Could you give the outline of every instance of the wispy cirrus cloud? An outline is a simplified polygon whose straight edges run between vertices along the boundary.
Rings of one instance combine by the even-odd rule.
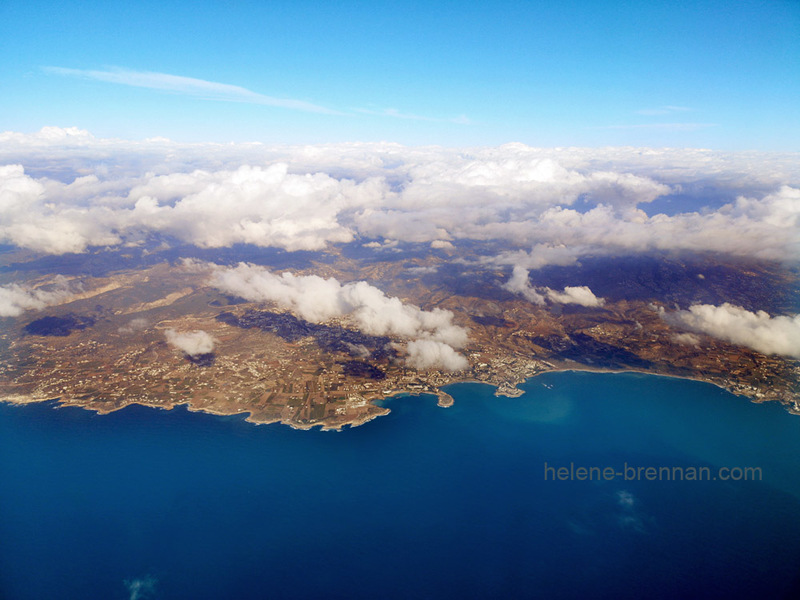
[[[240,86],[163,73],[146,71],[137,71],[120,68],[114,68],[106,70],[90,70],[47,66],[42,69],[48,73],[68,77],[73,77],[135,87],[152,89],[220,101],[249,103],[323,114],[341,114],[340,112],[302,100],[278,98],[258,93]]]
[[[273,97],[256,92],[240,86],[182,76],[150,71],[138,71],[116,67],[103,70],[78,69],[50,66],[41,67],[47,73],[56,75],[157,90],[212,100],[256,104],[322,114],[339,115],[351,114],[301,100]],[[438,118],[403,112],[394,108],[376,109],[354,108],[351,112],[375,116],[418,121],[463,124],[470,124],[471,120],[464,115],[451,118]]]

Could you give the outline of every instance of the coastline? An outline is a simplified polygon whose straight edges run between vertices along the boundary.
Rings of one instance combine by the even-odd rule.
[[[439,388],[433,390],[420,392],[416,390],[394,390],[390,393],[366,398],[370,405],[379,410],[359,417],[351,421],[332,423],[321,421],[304,423],[278,418],[260,420],[247,410],[228,411],[207,407],[196,407],[191,400],[178,401],[160,405],[133,400],[112,409],[95,405],[91,400],[83,402],[65,401],[58,397],[47,397],[39,398],[18,394],[12,394],[0,397],[0,402],[12,405],[21,405],[48,402],[56,402],[55,408],[73,406],[94,412],[99,415],[107,415],[133,405],[169,411],[179,406],[185,406],[189,412],[205,413],[216,416],[226,416],[245,415],[244,421],[254,425],[266,425],[277,424],[286,425],[294,429],[305,431],[318,428],[322,431],[341,431],[345,428],[358,427],[392,412],[389,408],[376,404],[377,401],[390,399],[406,395],[415,396],[428,394],[436,397],[438,406],[444,408],[452,407],[455,401],[452,395]],[[494,395],[514,398],[524,395],[525,391],[518,387],[533,380],[540,375],[548,373],[579,372],[609,374],[622,374],[633,373],[643,375],[694,381],[713,385],[718,388],[756,404],[762,404],[768,402],[777,402],[791,414],[800,416],[800,398],[791,404],[776,398],[758,398],[709,378],[698,376],[669,374],[632,368],[614,369],[577,363],[573,365],[559,364],[550,369],[543,370],[521,379],[498,383],[467,378],[448,383],[447,386],[469,383],[484,384],[495,388]]]
[[[565,366],[548,372],[583,372],[617,374],[633,373],[651,376],[665,377],[674,379],[695,381],[709,384],[739,397],[745,398],[755,404],[762,404],[768,402],[777,402],[793,415],[800,415],[800,398],[794,399],[791,405],[783,399],[777,398],[760,398],[710,378],[699,376],[670,374],[633,368],[627,369],[614,369],[577,364],[577,366]],[[529,380],[545,372],[534,374]]]
[[[209,407],[196,407],[191,400],[173,402],[169,404],[157,405],[134,400],[110,409],[93,405],[91,401],[82,402],[66,401],[59,397],[35,397],[18,394],[12,394],[0,397],[0,403],[16,406],[54,402],[54,409],[73,407],[82,409],[103,416],[117,412],[134,405],[157,410],[170,411],[180,406],[185,406],[188,412],[206,414],[223,417],[240,415],[245,416],[244,421],[255,426],[277,424],[289,426],[293,429],[307,431],[318,427],[322,431],[340,431],[347,427],[357,427],[390,413],[390,409],[378,406],[374,402],[377,398],[368,402],[378,410],[372,413],[350,421],[334,424],[322,422],[300,423],[279,418],[260,420],[253,418],[252,412],[242,409],[230,412]],[[405,393],[400,391],[385,398]]]

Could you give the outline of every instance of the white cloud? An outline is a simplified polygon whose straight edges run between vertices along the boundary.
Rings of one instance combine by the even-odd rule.
[[[591,252],[590,248],[579,245],[569,247],[563,244],[548,244],[536,243],[529,252],[523,250],[509,251],[503,253],[496,257],[484,258],[484,262],[499,264],[509,264],[533,270],[549,265],[564,266],[574,265],[582,254]]]
[[[407,365],[420,370],[431,369],[442,369],[452,371],[466,369],[469,365],[467,359],[462,355],[454,351],[452,347],[442,342],[426,339],[413,340],[407,344]]]
[[[390,240],[386,239],[382,242],[374,241],[362,244],[362,247],[376,249],[386,250],[390,250],[394,251],[398,250],[399,242],[398,240]]]
[[[777,191],[759,199],[742,197],[711,212],[692,212],[668,216],[660,213],[651,217],[639,209],[632,209],[621,215],[611,207],[600,205],[584,212],[561,206],[550,207],[509,235],[536,239],[537,243],[526,260],[524,255],[504,254],[497,259],[499,263],[528,264],[533,267],[549,264],[566,264],[583,254],[629,253],[662,250],[714,251],[727,254],[777,260],[796,260],[800,253],[800,189],[784,185]]]
[[[336,180],[325,174],[292,175],[288,173],[286,163],[277,163],[266,168],[243,166],[234,171],[180,173],[171,175],[150,177],[131,189],[126,198],[109,198],[103,195],[94,196],[97,181],[77,181],[68,185],[47,181],[47,185],[26,175],[20,165],[0,166],[0,240],[49,254],[84,251],[89,246],[118,244],[148,232],[162,232],[201,247],[222,247],[240,243],[278,247],[290,250],[320,250],[328,243],[343,243],[353,239],[353,231],[339,222],[338,215],[349,206],[381,194],[382,183],[374,179],[358,183],[349,180]],[[76,185],[90,195],[86,200],[73,200]]]
[[[474,149],[412,148],[389,143],[275,147],[254,144],[178,144],[161,139],[145,142],[98,139],[81,130],[48,128],[34,134],[0,133],[0,162],[15,163],[0,168],[0,241],[47,253],[81,252],[89,247],[133,243],[156,231],[207,248],[243,243],[297,250],[323,250],[327,245],[352,241],[387,240],[381,247],[408,241],[441,246],[461,240],[499,241],[509,247],[494,262],[535,269],[548,264],[572,264],[582,256],[664,250],[708,251],[790,261],[800,255],[800,157],[796,154],[722,153],[700,150],[533,148],[520,144]],[[640,208],[667,193],[694,193],[700,201],[707,190],[723,190],[725,201],[703,211],[648,215]]]
[[[512,271],[512,275],[507,282],[502,285],[503,288],[514,293],[518,293],[534,304],[541,305],[545,305],[545,297],[534,289],[529,280],[529,271],[522,266],[515,266]]]
[[[43,185],[24,174],[24,168],[20,165],[6,165],[0,167],[0,211],[7,213],[18,212],[26,209],[29,204],[36,201],[44,192]]]
[[[538,305],[545,305],[547,300],[556,304],[577,304],[588,307],[598,307],[603,305],[605,300],[596,296],[587,286],[567,286],[560,292],[544,286],[536,287],[532,286],[529,279],[529,271],[521,265],[515,265],[511,277],[501,286],[505,289],[521,295],[531,302]]]
[[[53,126],[46,126],[37,132],[30,134],[26,134],[7,131],[0,134],[0,142],[7,144],[11,142],[21,144],[28,147],[37,145],[44,146],[50,146],[80,143],[87,144],[91,142],[100,142],[90,132],[74,127],[68,127],[64,128]]]
[[[278,163],[265,168],[243,166],[233,172],[225,171],[216,173],[196,172],[191,175],[194,181],[180,181],[179,186],[196,185],[198,190],[183,196],[173,206],[162,204],[157,197],[147,195],[139,197],[127,218],[129,226],[165,232],[200,246],[219,247],[240,243],[280,247],[289,250],[320,250],[329,242],[340,243],[353,240],[353,232],[338,221],[339,214],[352,204],[358,204],[382,193],[382,184],[374,179],[357,184],[350,180],[336,180],[323,173],[300,175],[289,174],[286,163]],[[175,187],[167,182],[167,189]]]
[[[220,290],[256,302],[273,302],[282,307],[290,309],[304,319],[315,322],[321,322],[348,312],[341,296],[342,285],[335,278],[325,279],[316,275],[296,276],[288,272],[277,275],[262,267],[241,263],[236,268],[217,268],[212,273],[210,284]]]
[[[788,316],[771,316],[764,311],[752,312],[729,303],[725,303],[720,306],[701,304],[691,305],[688,310],[682,310],[671,313],[662,313],[663,317],[669,322],[740,345],[749,347],[763,354],[776,354],[800,358],[800,315]]]
[[[563,292],[556,291],[549,288],[545,288],[547,297],[552,303],[569,304],[576,304],[588,307],[595,307],[602,306],[605,300],[596,296],[587,286],[566,286]]]
[[[14,283],[8,285],[0,286],[0,317],[17,317],[27,310],[40,310],[49,306],[63,302],[73,295],[65,279],[59,278],[55,284],[46,289],[34,289]]]
[[[182,351],[189,356],[194,357],[213,352],[215,345],[215,341],[213,337],[205,331],[197,330],[189,332],[179,332],[173,329],[166,329],[165,336],[169,344]]]
[[[262,267],[241,263],[237,267],[229,268],[217,267],[212,272],[209,284],[220,290],[257,302],[273,302],[309,321],[320,322],[336,317],[349,316],[360,330],[371,335],[390,336],[413,340],[426,340],[445,345],[455,354],[454,348],[460,348],[467,344],[467,330],[453,323],[453,313],[437,308],[427,312],[414,305],[403,303],[399,298],[386,296],[381,290],[363,281],[342,284],[334,278],[325,279],[316,275],[298,276],[288,272],[277,275]],[[439,348],[440,357],[449,364],[454,364],[454,359],[444,350]],[[409,360],[420,362],[410,355]],[[431,354],[428,348],[424,356]]]
[[[104,210],[91,211],[79,205],[50,202],[45,192],[45,185],[25,174],[22,165],[8,165],[0,167],[0,240],[22,247],[52,254],[83,251],[90,241],[99,245],[120,243],[121,239],[113,233],[108,225],[110,214]]]

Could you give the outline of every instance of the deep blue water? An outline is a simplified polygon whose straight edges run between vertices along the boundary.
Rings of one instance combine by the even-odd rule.
[[[296,431],[284,426],[252,426],[239,418],[131,407],[104,417],[79,409],[37,405],[0,407],[0,597],[9,599],[250,598],[784,598],[800,589],[800,419],[776,405],[755,405],[703,383],[648,376],[558,373],[533,378],[520,399],[494,398],[491,387],[473,384],[451,386],[456,406],[441,410],[430,395],[389,400],[391,415],[343,432]],[[544,462],[551,466],[707,466],[714,475],[719,467],[761,467],[763,481],[544,481]]]

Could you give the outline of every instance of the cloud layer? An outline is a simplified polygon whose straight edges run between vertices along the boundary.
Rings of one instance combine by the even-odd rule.
[[[295,313],[306,320],[320,322],[334,318],[348,316],[361,331],[370,335],[398,337],[412,341],[407,346],[408,364],[421,369],[434,367],[450,369],[465,368],[466,359],[454,351],[467,344],[467,330],[453,323],[453,313],[435,307],[432,311],[425,311],[416,306],[404,303],[399,298],[386,296],[381,290],[362,281],[342,284],[334,278],[325,279],[316,275],[298,276],[288,272],[277,275],[262,267],[241,263],[234,268],[212,267],[210,285],[222,291],[256,302],[272,302]]]
[[[751,348],[763,354],[777,354],[800,359],[800,315],[772,317],[764,311],[752,312],[725,302],[720,306],[701,304],[692,305],[688,309],[664,314],[664,318],[670,322],[720,339]]]
[[[295,250],[320,250],[331,244],[379,241],[379,249],[398,242],[422,243],[444,249],[463,241],[498,241],[510,248],[494,261],[533,269],[549,264],[570,264],[583,255],[668,250],[710,251],[780,260],[796,260],[800,252],[800,157],[796,154],[725,154],[699,150],[533,148],[520,144],[478,149],[409,148],[394,144],[349,144],[268,148],[259,144],[217,145],[211,144],[179,145],[164,139],[139,142],[98,139],[81,130],[50,127],[34,134],[0,133],[0,192],[0,241],[46,253],[82,252],[90,247],[136,244],[151,234],[165,234],[202,247],[225,247],[241,243]],[[653,202],[677,195],[697,199],[692,209],[665,214],[649,209]]]

